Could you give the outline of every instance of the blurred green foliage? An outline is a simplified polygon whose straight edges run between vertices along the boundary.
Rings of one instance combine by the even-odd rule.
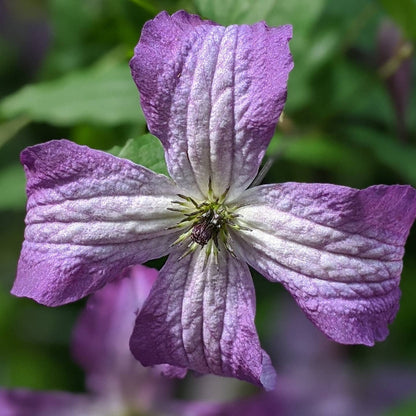
[[[416,20],[416,0],[404,0],[398,1],[384,0],[380,0],[383,6],[392,19],[394,19],[404,32],[409,38],[416,39],[416,28],[415,24]]]
[[[416,186],[416,107],[414,54],[411,58],[413,81],[407,79],[406,89],[412,91],[405,112],[405,135],[400,134],[394,96],[387,87],[389,81],[380,75],[381,62],[378,57],[377,35],[383,21],[393,19],[403,34],[403,40],[414,46],[416,35],[416,0],[362,0],[341,1],[319,0],[193,0],[91,0],[86,2],[62,0],[0,0],[0,13],[4,21],[0,26],[0,92],[3,96],[0,101],[0,268],[2,272],[0,284],[0,385],[8,387],[22,386],[40,389],[82,390],[82,373],[71,361],[69,344],[71,329],[83,302],[54,309],[44,308],[27,299],[17,299],[8,294],[13,280],[23,234],[25,201],[23,171],[19,164],[19,152],[28,145],[63,137],[100,149],[111,149],[112,153],[166,174],[162,148],[157,139],[146,133],[145,121],[139,105],[138,93],[130,77],[128,63],[144,22],[163,9],[172,12],[183,8],[223,24],[249,23],[264,19],[269,25],[293,24],[294,33],[291,45],[295,66],[290,76],[285,114],[266,156],[275,160],[264,182],[304,181],[309,182],[328,182],[362,188],[377,183],[407,183]],[[413,304],[416,293],[416,229],[409,237],[404,264],[401,308],[387,340],[371,349],[360,347],[346,347],[352,365],[395,363],[416,368],[416,309]],[[257,322],[263,344],[275,361],[279,358],[267,329],[270,312],[279,299],[282,289],[256,277],[258,307]],[[415,414],[414,404],[400,404],[395,415]],[[393,54],[391,59],[402,59]]]
[[[59,126],[71,126],[81,123],[88,123],[102,125],[119,125],[125,123],[144,123],[144,117],[138,104],[137,95],[134,84],[131,78],[129,68],[124,62],[115,59],[110,62],[106,60],[86,70],[76,71],[75,70],[56,80],[27,86],[11,96],[3,100],[0,106],[0,114],[5,118],[13,118],[23,115],[33,121],[49,123]]]

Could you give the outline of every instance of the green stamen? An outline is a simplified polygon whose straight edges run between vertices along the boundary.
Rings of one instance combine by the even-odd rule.
[[[212,188],[210,179],[207,200],[199,203],[191,197],[186,196],[182,194],[177,194],[181,201],[171,201],[177,206],[168,210],[182,213],[184,217],[177,224],[174,228],[184,228],[184,231],[172,245],[185,244],[188,240],[187,249],[180,259],[195,251],[198,247],[202,249],[204,246],[207,259],[212,254],[217,260],[220,246],[224,248],[234,256],[235,255],[229,243],[230,237],[229,228],[236,230],[249,230],[236,222],[238,215],[234,214],[235,206],[228,206],[224,204],[228,189],[219,197],[215,197]]]

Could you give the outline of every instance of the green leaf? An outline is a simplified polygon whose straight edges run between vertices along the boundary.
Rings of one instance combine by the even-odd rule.
[[[412,185],[416,185],[416,146],[409,144],[400,142],[391,136],[363,127],[352,127],[346,131],[349,140],[359,144],[363,147],[370,149],[378,160],[383,164],[398,173],[404,180]]]
[[[0,125],[0,147],[1,147],[16,134],[29,123],[30,119],[29,121],[26,117],[19,117],[1,124]]]
[[[265,20],[269,26],[279,26],[285,24],[292,24],[294,35],[291,45],[292,51],[305,50],[311,39],[309,35],[312,29],[320,15],[325,5],[326,0],[293,0],[289,1],[277,0],[266,0],[255,2],[248,0],[194,0],[197,9],[204,17],[215,21],[223,25],[238,24],[251,24],[260,21]]]
[[[223,25],[238,24],[250,24],[262,20],[264,20],[275,4],[275,0],[265,0],[254,2],[247,0],[194,0],[195,5],[200,15]]]
[[[301,31],[308,31],[319,15],[325,3],[325,0],[293,0],[289,1],[277,0],[265,0],[254,2],[247,0],[194,0],[195,5],[199,13],[204,17],[215,21],[223,25],[238,24],[251,24],[259,21],[264,20],[271,26],[276,26],[284,24],[293,24],[295,28]]]
[[[149,2],[145,0],[129,0],[134,3],[141,8],[146,11],[150,13],[155,15],[159,12],[158,8],[157,8]]]
[[[416,399],[413,397],[408,397],[410,398],[403,403],[401,403],[394,408],[386,411],[382,413],[382,416],[412,416],[416,415]]]
[[[316,88],[313,79],[314,74],[319,73],[319,69],[331,59],[336,52],[340,41],[340,33],[334,28],[330,28],[322,27],[311,36],[306,33],[302,36],[298,36],[295,28],[293,40],[290,42],[290,46],[295,64],[294,68],[289,75],[288,88],[288,97],[286,107],[286,111],[289,113],[300,108],[313,100],[313,88]]]
[[[159,140],[154,136],[150,134],[146,134],[138,138],[129,139],[123,147],[116,146],[109,150],[109,153],[122,158],[128,159],[157,173],[163,174],[168,176],[168,173],[164,156],[164,150]]]
[[[416,0],[379,0],[384,8],[391,17],[402,29],[407,36],[412,39],[416,39]]]
[[[335,28],[325,27],[314,28],[326,4],[326,0],[284,0],[269,0],[253,2],[246,0],[194,0],[195,5],[200,14],[223,25],[236,24],[251,24],[263,20],[270,26],[277,26],[290,23],[293,27],[293,38],[290,42],[290,48],[295,62],[295,66],[289,77],[289,89],[288,100],[286,108],[289,112],[300,108],[308,102],[312,94],[311,77],[337,50],[339,42],[339,35]]]
[[[105,62],[87,69],[74,72],[62,78],[53,81],[31,85],[25,87],[0,102],[0,114],[8,118],[20,116],[25,116],[34,121],[43,122],[60,126],[70,126],[80,123],[95,123],[110,126],[125,123],[145,123],[143,115],[140,108],[138,92],[130,74],[128,63],[111,63]]]
[[[2,190],[0,194],[0,210],[5,210],[10,209],[14,210],[19,209],[24,209],[26,200],[25,187],[25,179],[24,170],[21,165],[16,163],[16,164],[11,165],[4,168],[0,171],[0,189]]]
[[[348,171],[353,164],[355,166],[355,170],[360,169],[365,165],[366,161],[361,158],[351,147],[339,142],[333,140],[320,134],[308,134],[296,137],[291,137],[283,136],[278,133],[273,138],[266,153],[269,156],[273,157],[273,155],[282,152],[282,157],[287,160],[317,168],[323,168],[334,171]]]

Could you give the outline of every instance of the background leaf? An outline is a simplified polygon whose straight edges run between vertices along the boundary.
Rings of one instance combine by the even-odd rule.
[[[416,186],[416,146],[408,143],[404,143],[393,140],[383,132],[379,132],[363,127],[353,127],[346,130],[346,134],[351,142],[358,143],[361,147],[369,149],[382,164],[394,171],[401,176],[403,182],[406,182]]]
[[[289,1],[277,0],[269,0],[253,2],[248,0],[237,1],[233,0],[194,0],[197,9],[204,17],[225,25],[232,24],[251,24],[264,19],[269,26],[278,26],[290,23],[293,27],[293,38],[290,43],[290,48],[296,64],[289,77],[289,92],[286,108],[293,109],[301,108],[313,93],[309,87],[309,81],[314,72],[327,60],[329,56],[336,48],[338,41],[335,30],[325,27],[313,30],[326,4],[326,0],[293,0]]]
[[[379,0],[392,19],[396,21],[402,29],[405,34],[410,38],[416,40],[416,0],[398,0],[394,1],[390,0]]]
[[[207,18],[223,25],[236,24],[251,24],[263,19],[268,15],[276,2],[273,0],[268,0],[253,2],[249,0],[242,0],[238,1],[228,0],[212,0],[208,1],[204,0],[194,0],[194,2],[198,12],[202,17]]]
[[[0,193],[0,210],[18,209],[20,210],[24,209],[26,199],[25,188],[25,176],[23,167],[19,162],[5,167],[0,172],[0,189],[2,190]]]
[[[163,174],[168,176],[168,173],[164,156],[164,150],[159,140],[154,136],[150,134],[146,134],[142,136],[134,139],[133,138],[129,139],[123,147],[116,146],[109,150],[109,153],[122,158],[128,159],[157,173]]]
[[[144,117],[141,111],[138,92],[132,80],[127,62],[97,65],[85,70],[75,71],[57,80],[25,86],[19,91],[4,99],[0,104],[0,115],[8,118],[20,116],[25,116],[33,121],[44,122],[59,126],[70,126],[74,124],[85,122],[108,125],[115,125],[125,123],[131,123],[144,124]]]
[[[325,4],[325,0],[310,1],[306,0],[279,1],[273,0],[266,0],[254,2],[247,0],[212,0],[208,1],[204,0],[194,0],[195,5],[199,14],[206,18],[213,20],[223,25],[236,24],[251,24],[264,19],[269,25],[276,26],[289,23],[301,31],[309,31]]]

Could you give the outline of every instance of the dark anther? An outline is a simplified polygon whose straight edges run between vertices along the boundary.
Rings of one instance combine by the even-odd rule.
[[[202,246],[206,245],[216,232],[217,230],[215,225],[209,222],[207,222],[203,221],[195,225],[192,230],[191,237],[192,240]]]
[[[222,218],[218,214],[211,210],[209,210],[201,216],[200,220],[194,225],[191,234],[191,240],[197,243],[202,246],[206,245],[212,237],[216,242],[218,233],[223,223]]]

